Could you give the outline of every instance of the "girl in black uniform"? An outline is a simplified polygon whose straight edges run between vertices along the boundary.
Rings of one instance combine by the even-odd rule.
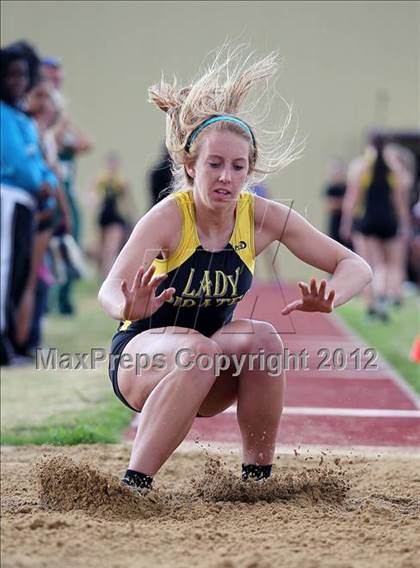
[[[328,233],[330,237],[351,249],[351,243],[342,239],[340,233],[340,228],[343,202],[346,190],[346,164],[338,159],[333,159],[328,167],[328,180],[324,192],[325,201],[328,218]]]
[[[233,319],[234,309],[251,285],[256,257],[272,242],[280,240],[303,261],[334,275],[330,281],[299,283],[302,297],[282,309],[286,315],[295,310],[329,312],[355,295],[370,279],[370,269],[363,260],[313,227],[303,217],[278,203],[255,195],[246,189],[266,174],[288,164],[297,153],[280,138],[267,149],[261,142],[256,126],[250,122],[243,100],[250,91],[264,87],[276,71],[276,56],[270,55],[253,63],[240,63],[240,53],[237,49],[222,62],[221,55],[196,83],[184,88],[163,83],[148,90],[150,101],[167,114],[167,146],[175,165],[174,192],[151,209],[137,224],[129,240],[118,257],[99,293],[100,303],[108,314],[121,322],[112,342],[110,376],[116,395],[128,406],[141,414],[129,466],[123,481],[136,488],[150,487],[154,475],[184,439],[196,416],[206,417],[218,414],[236,401],[238,422],[242,436],[243,478],[263,479],[270,475],[284,395],[284,372],[272,376],[263,365],[252,365],[247,360],[237,377],[231,364],[234,356],[282,353],[282,340],[270,323],[247,319]],[[138,354],[141,365],[133,365]]]
[[[99,268],[102,275],[106,277],[120,250],[122,245],[128,223],[125,218],[123,211],[129,189],[127,183],[120,173],[120,160],[117,154],[113,153],[109,153],[106,157],[106,164],[104,172],[97,181],[95,189],[100,200],[98,222],[100,231],[99,236],[98,252]]]
[[[364,292],[368,319],[387,321],[389,317],[387,310],[388,302],[400,302],[402,278],[401,259],[406,255],[404,240],[409,235],[409,220],[408,193],[410,182],[409,176],[398,159],[392,146],[386,146],[382,137],[374,135],[363,157],[355,159],[350,167],[348,187],[344,203],[341,233],[344,238],[348,238],[351,233],[357,252],[367,260],[373,269],[374,277],[374,285],[366,287]]]

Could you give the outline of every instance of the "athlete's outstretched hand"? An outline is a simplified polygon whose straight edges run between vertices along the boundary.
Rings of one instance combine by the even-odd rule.
[[[309,287],[305,282],[298,282],[302,294],[302,298],[287,305],[281,312],[284,316],[295,310],[310,312],[323,312],[328,313],[332,311],[334,306],[335,291],[331,290],[326,298],[325,295],[327,280],[321,280],[318,290],[317,285],[316,278],[311,278]]]
[[[124,296],[124,304],[122,310],[122,319],[132,321],[142,319],[149,317],[159,309],[165,301],[170,299],[175,292],[175,288],[167,288],[158,296],[156,296],[156,289],[167,277],[167,273],[154,277],[155,267],[153,263],[146,272],[142,265],[136,273],[131,289],[129,289],[126,281],[122,280],[121,285],[121,289]]]

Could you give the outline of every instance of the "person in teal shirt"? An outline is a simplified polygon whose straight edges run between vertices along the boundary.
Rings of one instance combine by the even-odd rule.
[[[43,157],[40,147],[38,133],[33,122],[23,111],[23,101],[26,94],[37,81],[39,61],[35,51],[27,43],[19,42],[0,50],[1,71],[0,76],[0,131],[2,143],[0,147],[1,221],[0,308],[1,331],[0,350],[0,365],[12,364],[16,359],[16,313],[29,276],[34,237],[35,215],[38,210],[55,205],[54,193],[58,183],[56,176],[49,168]]]

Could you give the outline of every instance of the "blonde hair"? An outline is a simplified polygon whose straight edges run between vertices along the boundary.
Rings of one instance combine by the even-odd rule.
[[[212,62],[206,66],[202,74],[189,86],[180,86],[175,76],[171,84],[162,78],[160,84],[149,87],[148,100],[167,114],[166,127],[166,145],[173,161],[173,171],[174,177],[173,190],[181,190],[193,186],[193,180],[186,171],[185,164],[194,161],[198,154],[200,140],[204,132],[210,129],[230,130],[250,141],[250,174],[247,185],[263,180],[267,174],[280,170],[299,157],[304,145],[296,142],[296,130],[288,141],[285,134],[292,122],[292,107],[286,103],[287,115],[280,128],[274,131],[263,130],[263,123],[267,118],[271,108],[270,81],[276,73],[278,65],[276,53],[271,53],[262,58],[253,60],[253,54],[244,55],[243,45],[232,49],[229,45],[225,45],[216,52]],[[200,132],[188,149],[186,146],[191,134],[202,122],[212,116],[229,115],[243,120],[252,129],[256,142],[255,147],[250,135],[240,126],[231,122],[219,121]],[[249,95],[258,90],[258,94],[251,102]]]

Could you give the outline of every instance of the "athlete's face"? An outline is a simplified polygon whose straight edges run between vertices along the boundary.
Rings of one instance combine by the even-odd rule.
[[[228,130],[209,130],[201,140],[196,161],[193,165],[187,167],[188,174],[194,178],[194,185],[198,190],[202,198],[210,205],[220,204],[236,200],[247,179],[249,171],[249,142],[238,134]]]

